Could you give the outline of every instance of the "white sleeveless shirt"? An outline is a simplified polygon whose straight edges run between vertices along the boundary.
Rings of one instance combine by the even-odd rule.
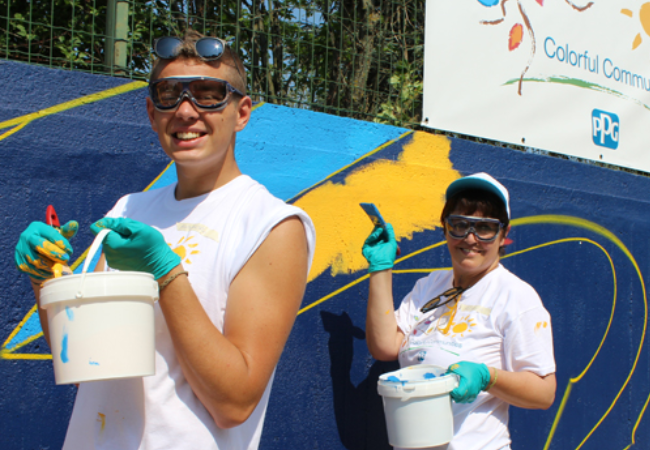
[[[160,306],[155,303],[156,372],[154,376],[82,383],[79,388],[63,449],[68,450],[108,449],[115,450],[191,449],[254,450],[258,448],[273,377],[269,382],[259,404],[246,422],[234,428],[220,429],[196,396],[184,376],[175,354],[171,338]],[[128,195],[120,199],[107,216],[131,218],[153,226],[161,232],[172,249],[181,256],[184,268],[189,272],[189,280],[206,313],[217,328],[222,331],[229,287],[236,275],[268,235],[273,227],[287,217],[297,216],[302,220],[309,246],[309,266],[313,258],[315,243],[315,230],[312,222],[305,212],[274,197],[260,184],[244,174],[225,185],[200,197],[177,201],[174,195],[176,184],[151,191]]]

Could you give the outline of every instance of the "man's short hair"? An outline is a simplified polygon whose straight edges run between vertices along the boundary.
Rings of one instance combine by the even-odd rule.
[[[232,68],[234,76],[228,80],[235,88],[246,94],[247,87],[246,72],[245,67],[236,52],[227,44],[224,47],[224,53],[217,61]],[[194,30],[187,30],[182,38],[182,45],[177,58],[182,58],[193,59],[203,61],[197,52],[195,46],[196,41],[206,36]],[[155,58],[150,75],[150,81],[156,80],[164,62],[170,60]],[[205,62],[209,64],[210,60]]]

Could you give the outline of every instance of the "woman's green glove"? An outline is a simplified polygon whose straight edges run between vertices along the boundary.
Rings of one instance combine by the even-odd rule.
[[[459,386],[450,392],[451,397],[458,403],[470,403],[474,401],[480,392],[488,386],[491,376],[489,369],[485,364],[462,361],[449,366],[447,373],[456,373],[459,377]]]
[[[107,234],[103,242],[103,250],[109,266],[115,269],[127,271],[138,271],[151,273],[157,281],[182,262],[180,256],[173,252],[164,239],[163,235],[157,230],[150,226],[136,220],[125,218],[104,218],[91,225],[92,232],[96,235],[105,227],[115,232]]]
[[[69,260],[73,250],[68,240],[74,236],[78,229],[78,222],[70,221],[61,227],[59,231],[55,228],[42,222],[34,221],[20,235],[15,251],[15,262],[19,270],[28,274],[33,281],[40,283],[54,276],[52,267],[55,263],[66,264]]]
[[[397,252],[398,245],[396,241],[392,225],[387,223],[385,229],[381,227],[377,226],[372,232],[366,240],[362,248],[362,253],[369,264],[368,273],[389,269],[393,267]]]

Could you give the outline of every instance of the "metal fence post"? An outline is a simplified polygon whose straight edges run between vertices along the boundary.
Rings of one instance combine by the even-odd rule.
[[[127,50],[129,6],[128,1],[122,0],[107,0],[107,32],[105,50],[105,63],[110,69],[111,75],[126,75],[128,71],[127,64]]]

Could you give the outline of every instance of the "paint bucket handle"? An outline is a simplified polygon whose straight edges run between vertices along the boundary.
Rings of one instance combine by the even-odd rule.
[[[415,386],[410,386],[407,384],[403,384],[402,389],[403,395],[401,400],[404,402],[409,401],[412,397],[413,394],[416,393]]]
[[[86,274],[89,266],[97,251],[102,244],[105,237],[111,230],[109,229],[102,229],[97,235],[87,253],[82,271],[82,277],[81,277],[79,289],[76,295],[76,298],[83,298],[83,290]]]

